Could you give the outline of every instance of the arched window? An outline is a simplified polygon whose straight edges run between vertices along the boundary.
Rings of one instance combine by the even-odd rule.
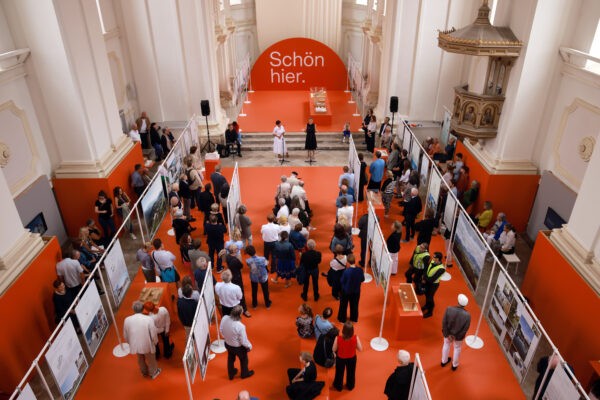
[[[597,58],[600,58],[600,21],[599,19],[596,29],[595,33],[589,52],[590,55]],[[587,60],[585,68],[597,74],[600,74],[600,63],[591,60]]]

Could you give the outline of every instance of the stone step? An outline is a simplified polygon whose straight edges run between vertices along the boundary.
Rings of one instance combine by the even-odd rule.
[[[268,151],[272,150],[273,142],[273,136],[269,133],[243,133],[242,144],[242,151]],[[334,132],[325,132],[323,133],[317,133],[317,140],[318,150],[341,151],[347,151],[348,147],[348,143],[342,143],[342,134]],[[295,151],[304,150],[305,136],[305,132],[286,132],[286,144],[289,151]],[[363,132],[352,133],[358,149],[363,150],[366,146],[362,145],[363,137]]]

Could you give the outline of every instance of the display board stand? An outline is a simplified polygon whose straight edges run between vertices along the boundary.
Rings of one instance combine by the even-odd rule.
[[[219,327],[218,313],[216,309],[215,309],[214,313],[216,326],[217,336],[217,340],[213,341],[210,346],[210,348],[213,353],[220,354],[225,352],[226,350],[225,345],[225,341],[224,340],[220,338],[220,331]]]
[[[116,333],[117,339],[119,344],[113,348],[112,352],[114,356],[119,358],[127,356],[130,352],[130,348],[128,343],[122,341],[122,340],[116,320],[111,306],[109,301],[108,310]],[[104,292],[109,293],[103,276],[98,267],[98,274],[100,278]]]
[[[486,304],[487,304],[490,293],[491,285],[496,267],[497,263],[498,262],[494,262],[490,275],[490,276],[481,308],[480,314],[474,335],[469,335],[465,337],[465,342],[470,348],[477,349],[481,349],[484,345],[484,341],[479,337],[479,333],[480,327],[482,322]]]

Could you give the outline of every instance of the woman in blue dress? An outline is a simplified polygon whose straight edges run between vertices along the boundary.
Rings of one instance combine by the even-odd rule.
[[[293,245],[288,240],[289,235],[287,231],[282,231],[280,234],[280,240],[276,243],[273,251],[277,261],[277,277],[272,279],[272,283],[278,283],[278,279],[281,278],[286,281],[286,288],[291,286],[291,280],[294,276],[295,272],[295,251]]]

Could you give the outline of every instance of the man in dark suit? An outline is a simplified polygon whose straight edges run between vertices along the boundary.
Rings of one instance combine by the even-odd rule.
[[[228,126],[225,132],[225,136],[226,144],[230,145],[228,144],[236,145],[237,150],[237,154],[240,158],[241,156],[241,145],[238,139],[238,135],[234,128],[232,124],[228,124]]]
[[[379,137],[381,138],[387,126],[390,126],[390,119],[389,117],[385,117],[383,122],[380,126],[379,133]]]
[[[422,202],[419,196],[419,192],[417,188],[411,188],[411,198],[404,201],[404,209],[403,214],[404,218],[406,234],[404,242],[409,242],[415,234],[415,221],[417,216],[422,210]]]
[[[221,166],[220,164],[215,167],[215,172],[212,173],[210,177],[214,189],[214,193],[215,199],[218,199],[218,196],[223,186],[228,185],[228,183],[226,179],[221,173]]]

